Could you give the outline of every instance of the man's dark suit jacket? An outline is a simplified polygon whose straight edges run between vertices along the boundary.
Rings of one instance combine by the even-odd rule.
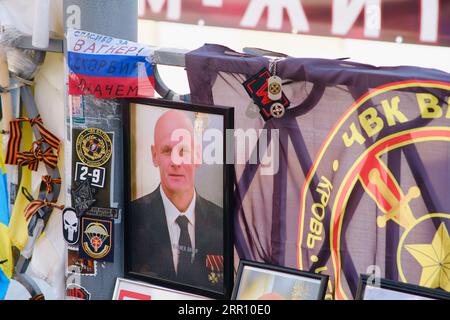
[[[188,279],[178,279],[174,267],[171,244],[163,202],[160,192],[160,186],[154,192],[132,202],[130,213],[127,217],[129,225],[131,258],[131,271],[155,277],[201,287],[208,289],[221,290],[222,282],[214,283],[207,279],[209,271],[206,266],[207,255],[223,255],[223,214],[221,208],[197,194],[195,208],[195,245],[197,250],[194,261],[194,275]]]

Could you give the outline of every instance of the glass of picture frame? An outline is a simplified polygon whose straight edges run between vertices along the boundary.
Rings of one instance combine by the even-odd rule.
[[[125,203],[126,210],[124,219],[125,237],[125,273],[127,277],[174,289],[219,299],[228,299],[231,294],[233,271],[233,251],[231,219],[234,180],[233,167],[226,160],[227,132],[233,129],[233,108],[201,105],[155,99],[128,99],[129,107],[124,107],[124,117]]]
[[[295,269],[265,264],[264,263],[241,260],[240,263],[232,296],[232,300],[323,300],[325,296],[328,279],[327,275],[301,271]]]
[[[450,293],[439,289],[433,289],[411,284],[396,281],[392,280],[379,278],[372,275],[361,274],[359,280],[357,292],[354,300],[443,300],[450,300]]]
[[[170,289],[158,286],[136,281],[131,280],[123,278],[117,278],[113,295],[112,300],[209,300],[208,298],[188,293]]]

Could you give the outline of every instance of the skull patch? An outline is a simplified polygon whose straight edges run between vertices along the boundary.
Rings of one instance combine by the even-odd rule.
[[[64,238],[68,244],[73,245],[77,243],[79,239],[80,230],[80,226],[78,217],[77,217],[75,209],[69,207],[64,209],[62,216],[63,222],[63,232]]]

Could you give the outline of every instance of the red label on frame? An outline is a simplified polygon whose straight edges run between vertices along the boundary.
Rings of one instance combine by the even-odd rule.
[[[118,300],[151,300],[151,296],[127,290],[123,290],[123,289],[119,291]]]

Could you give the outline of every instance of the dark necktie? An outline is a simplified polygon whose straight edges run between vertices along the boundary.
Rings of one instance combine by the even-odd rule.
[[[189,279],[184,278],[189,276],[192,264],[191,262],[192,252],[192,246],[190,237],[188,231],[188,225],[189,221],[187,217],[183,215],[179,215],[176,221],[180,228],[180,236],[178,246],[179,244],[179,253],[177,271],[177,276],[185,281]]]

